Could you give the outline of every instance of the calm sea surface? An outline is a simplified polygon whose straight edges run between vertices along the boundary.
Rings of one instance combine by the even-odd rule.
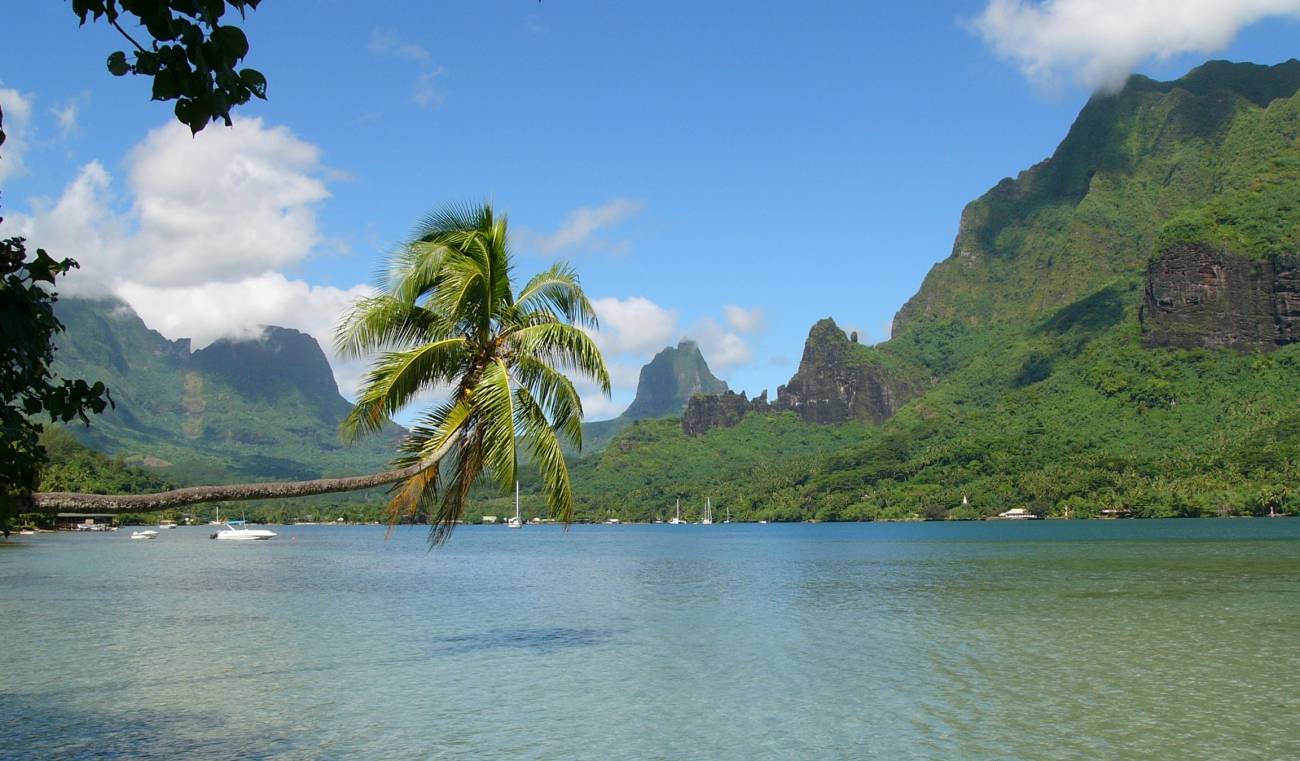
[[[1300,519],[1224,520],[919,524],[547,527],[461,527],[448,546],[429,553],[423,529],[401,529],[385,542],[383,527],[282,527],[271,542],[217,543],[203,526],[166,531],[154,542],[132,542],[128,533],[23,536],[21,546],[0,547],[0,609],[5,667],[0,673],[0,758],[575,759],[1300,759]]]

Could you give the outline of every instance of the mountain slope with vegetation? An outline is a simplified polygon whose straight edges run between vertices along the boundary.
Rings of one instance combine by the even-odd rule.
[[[845,520],[986,517],[1015,506],[1046,515],[1081,517],[1109,514],[1150,516],[1300,513],[1300,348],[1284,319],[1297,310],[1288,281],[1258,292],[1278,305],[1246,319],[1232,310],[1242,272],[1203,257],[1205,272],[1167,283],[1154,263],[1189,243],[1286,274],[1300,243],[1300,62],[1270,67],[1212,61],[1173,83],[1134,77],[1119,93],[1092,98],[1053,157],[998,185],[966,208],[951,257],[935,266],[916,295],[898,312],[893,338],[877,350],[930,376],[928,386],[881,424],[819,425],[784,415],[744,414],[738,425],[691,436],[666,424],[626,432],[577,473],[580,494],[591,494],[596,514],[617,504],[632,517],[651,517],[674,494],[708,495],[739,518]],[[1182,330],[1208,330],[1211,322],[1250,324],[1251,336],[1223,336],[1188,348],[1142,337],[1153,329],[1142,307],[1147,293],[1161,294],[1173,311],[1213,307]],[[686,463],[704,458],[714,468],[670,467],[666,477],[643,472],[638,462]]]
[[[60,336],[55,365],[61,374],[103,381],[110,388],[116,407],[92,419],[90,428],[69,428],[84,442],[95,449],[145,467],[179,484],[211,483],[234,479],[304,479],[330,475],[352,475],[380,469],[394,456],[395,430],[345,447],[337,429],[352,407],[339,393],[326,358],[315,340],[299,331],[270,327],[257,339],[238,341],[223,339],[191,353],[189,340],[170,341],[147,327],[125,303],[109,299],[62,299],[58,303],[58,314],[69,329]]]
[[[583,450],[587,453],[601,452],[611,439],[634,421],[680,415],[686,408],[691,397],[696,394],[719,394],[728,391],[727,383],[714,376],[701,353],[697,343],[684,338],[676,347],[670,346],[658,352],[650,362],[641,368],[635,398],[626,410],[614,419],[585,423],[583,427]]]

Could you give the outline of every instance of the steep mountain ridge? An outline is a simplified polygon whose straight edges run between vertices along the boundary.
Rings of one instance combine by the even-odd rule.
[[[1119,93],[1092,97],[1053,156],[1011,179],[1007,178],[965,208],[950,257],[934,266],[915,295],[899,310],[893,325],[897,336],[922,323],[957,319],[974,325],[1037,319],[1130,273],[1142,271],[1158,249],[1169,242],[1227,236],[1251,253],[1296,243],[1300,213],[1284,185],[1294,189],[1297,174],[1295,124],[1300,108],[1300,62],[1290,61],[1272,67],[1214,61],[1199,67],[1177,81],[1159,82],[1135,75]],[[1215,218],[1214,210],[1235,211],[1252,201],[1263,205],[1233,219]]]
[[[325,355],[314,339],[296,330],[268,326],[256,340],[220,340],[194,352],[188,339],[170,341],[149,327],[121,300],[64,298],[58,302],[58,314],[68,330],[59,336],[55,367],[61,375],[102,380],[110,388],[116,407],[93,419],[90,428],[72,427],[74,433],[93,448],[155,469],[175,482],[194,483],[251,478],[301,478],[362,473],[381,467],[392,457],[396,429],[347,447],[338,438],[338,426],[352,406],[339,393]]]
[[[871,349],[921,388],[881,423],[873,415],[830,415],[823,425],[791,410],[754,415],[755,402],[736,395],[721,396],[698,410],[728,421],[715,426],[646,426],[624,433],[575,479],[593,514],[621,510],[631,518],[636,505],[710,499],[739,518],[849,520],[988,517],[1014,506],[1057,517],[1170,516],[1300,513],[1300,343],[1295,343],[1300,304],[1296,260],[1300,239],[1300,62],[1269,67],[1213,61],[1170,83],[1134,77],[1120,93],[1092,98],[1053,157],[998,185],[966,207],[951,256],[935,266],[897,316],[892,339]],[[843,374],[818,372],[816,386],[835,411],[849,406]],[[647,472],[643,463],[680,463],[690,456],[708,459],[709,469],[674,468],[665,478]],[[805,398],[807,384],[792,384],[795,398]]]
[[[655,355],[640,371],[636,395],[627,409],[616,418],[584,424],[584,453],[599,452],[616,434],[636,421],[664,417],[675,417],[683,413],[692,397],[698,394],[722,394],[728,391],[727,383],[714,376],[700,351],[697,343],[689,339],[683,339],[675,346],[666,347]]]

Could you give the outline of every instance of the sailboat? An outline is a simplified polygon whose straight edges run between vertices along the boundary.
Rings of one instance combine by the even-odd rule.
[[[726,509],[726,519],[724,520],[724,524],[730,524],[731,522],[729,509],[729,505]]]
[[[711,508],[711,499],[706,497],[706,509],[701,523],[704,525],[711,525],[713,522]]]
[[[687,522],[681,519],[680,510],[680,499],[678,499],[676,503],[676,516],[668,521],[669,524],[676,525],[683,525]]]
[[[520,510],[519,487],[519,481],[516,482],[515,507],[515,515],[507,521],[507,527],[517,529],[523,526]]]

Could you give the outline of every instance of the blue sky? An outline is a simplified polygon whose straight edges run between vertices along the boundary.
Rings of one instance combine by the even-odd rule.
[[[170,118],[170,106],[148,102],[148,82],[110,77],[102,62],[122,41],[104,23],[79,28],[67,2],[14,4],[0,30],[0,95],[11,140],[0,152],[6,235],[20,233],[85,265],[68,290],[115,293],[168,336],[248,335],[258,323],[289,324],[325,339],[338,311],[363,290],[381,257],[429,210],[444,202],[489,200],[509,213],[523,276],[562,257],[575,263],[606,324],[602,339],[617,378],[614,401],[589,400],[589,417],[613,415],[630,401],[638,369],[657,349],[685,335],[698,339],[719,376],[752,394],[786,381],[795,369],[808,327],[826,315],[876,342],[932,265],[948,255],[963,204],[1051,153],[1090,94],[1135,71],[1170,79],[1209,57],[1275,63],[1295,56],[1300,3],[1190,2],[1087,0],[873,3],[396,2],[377,4],[268,0],[242,24],[253,46],[247,62],[270,79],[269,101],[235,111],[236,129],[212,127],[191,140]],[[336,374],[347,391],[361,367],[336,362]]]

